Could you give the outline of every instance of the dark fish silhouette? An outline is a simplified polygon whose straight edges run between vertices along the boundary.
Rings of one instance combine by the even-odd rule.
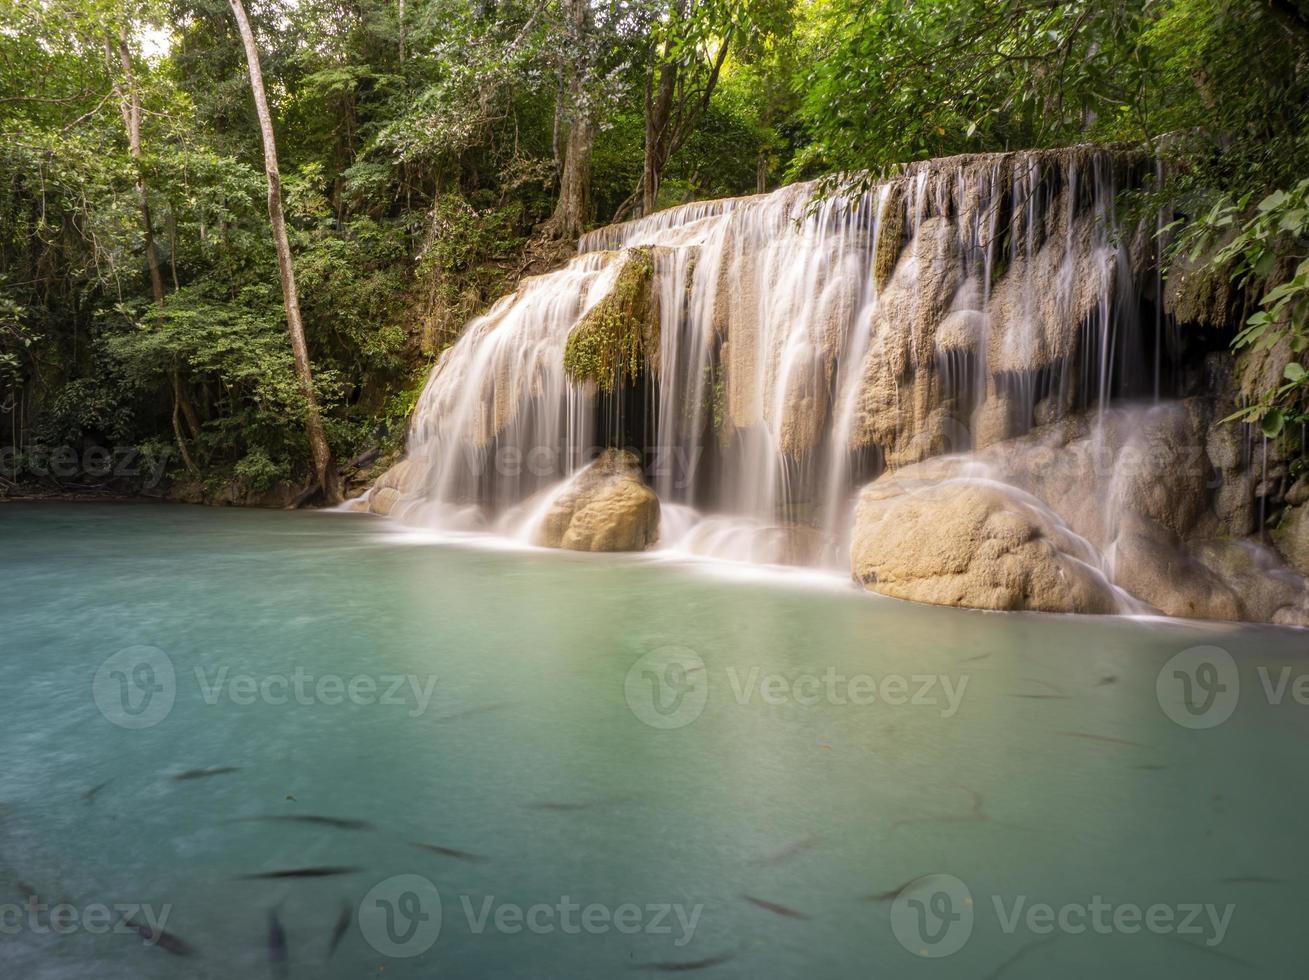
[[[239,767],[229,767],[222,767],[204,768],[188,770],[177,774],[171,778],[175,781],[187,781],[235,773],[241,771]]]
[[[270,910],[269,915],[268,954],[274,975],[280,977],[285,977],[287,973],[287,937],[276,910]]]
[[[352,908],[348,903],[344,903],[332,931],[329,943],[328,959],[333,956],[342,940],[350,928],[353,916]]]
[[[465,708],[437,718],[436,722],[443,722],[495,712],[518,706],[522,702],[514,701],[502,701]]]
[[[1114,737],[1074,731],[1058,731],[1053,734],[1069,737],[1072,737],[1101,742],[1131,747],[1146,748],[1140,743]]]
[[[318,878],[345,875],[358,873],[364,869],[354,867],[334,866],[322,866],[291,869],[286,869],[242,875],[235,880],[273,880],[307,878]]]
[[[143,938],[148,945],[154,945],[175,956],[186,957],[194,955],[196,951],[192,946],[177,936],[162,929],[156,929],[146,924],[129,919],[125,924]]]
[[[312,815],[270,815],[238,819],[242,822],[271,821],[304,823],[314,825],[331,827],[335,829],[358,831],[371,830],[375,829],[373,824],[368,821]]]
[[[412,847],[455,859],[470,862],[481,862],[487,860],[484,856],[456,849],[428,843],[418,842],[410,842]]]
[[[101,791],[113,782],[111,778],[87,790],[82,796],[82,800],[89,802],[93,800]]]
[[[745,900],[758,907],[780,916],[798,919],[807,920],[810,916],[795,909],[749,895],[742,895]]]
[[[1053,683],[1029,676],[1021,676],[1019,679],[1029,683],[1039,685],[1045,688],[1051,693],[1060,696],[1066,696],[1066,692],[1061,688]]]
[[[1068,695],[1056,694],[1045,694],[1025,693],[1011,694],[1007,695],[1014,698],[1035,699],[1068,699]]]
[[[1096,687],[1103,686],[1115,683],[1117,680],[1117,675],[1106,675],[1097,682]]]
[[[770,866],[782,863],[799,854],[817,847],[821,840],[815,835],[808,835],[782,849],[758,859],[755,863],[764,866]]]
[[[861,900],[869,902],[893,900],[906,888],[915,881],[922,876],[918,875],[905,881],[895,888],[876,894],[866,896]]]
[[[987,974],[984,980],[997,980],[1006,970],[1035,949],[1053,942],[1059,937],[1055,934],[1029,943],[1021,947],[1011,956],[996,967],[991,973]]]
[[[684,972],[705,969],[727,962],[733,958],[733,954],[724,954],[693,961],[677,962],[655,962],[633,966],[635,970],[667,972]]]

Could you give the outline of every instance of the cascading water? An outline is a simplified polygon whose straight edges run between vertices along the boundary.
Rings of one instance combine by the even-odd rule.
[[[600,446],[625,442],[643,453],[647,474],[664,507],[662,545],[744,559],[839,562],[854,489],[885,467],[987,444],[1129,389],[1146,356],[1135,330],[1134,288],[1143,266],[1141,242],[1120,240],[1113,220],[1115,193],[1128,166],[1118,157],[1087,151],[960,158],[915,166],[891,180],[852,192],[801,184],[756,197],[686,205],[584,236],[577,256],[557,272],[529,279],[474,322],[438,362],[415,414],[409,448],[419,485],[404,511],[407,522],[462,528],[494,527],[523,533],[541,495],[587,462]],[[569,378],[563,361],[569,333],[614,286],[624,256],[645,249],[653,268],[650,286],[658,329],[658,357],[648,357],[636,399]]]

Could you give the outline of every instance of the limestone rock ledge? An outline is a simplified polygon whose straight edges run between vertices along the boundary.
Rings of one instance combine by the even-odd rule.
[[[639,460],[633,453],[611,448],[578,473],[551,501],[534,534],[534,543],[542,546],[593,552],[639,551],[648,548],[658,537],[660,510],[658,498],[644,482]]]
[[[1215,447],[1214,406],[1196,398],[1179,403],[1071,417],[965,455],[937,457],[888,472],[862,490],[856,510],[851,555],[853,577],[871,591],[918,601],[989,609],[1088,612],[1151,610],[1177,617],[1309,626],[1309,504],[1291,509],[1272,538],[1288,563],[1254,533],[1251,522],[1228,506],[1250,477]]]
[[[885,476],[866,487],[859,499],[851,552],[853,577],[867,589],[889,596],[934,604],[998,610],[1029,610],[1107,614],[1122,611],[1116,592],[1088,560],[1086,545],[1053,516],[1019,492],[1008,492],[982,479],[952,474],[929,463]]]

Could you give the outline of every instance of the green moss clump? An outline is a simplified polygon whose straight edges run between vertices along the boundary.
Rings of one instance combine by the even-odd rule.
[[[624,382],[637,380],[647,364],[657,367],[659,332],[658,310],[653,291],[653,258],[649,247],[627,250],[612,290],[579,320],[569,335],[564,354],[564,367],[570,378],[577,383],[593,381],[601,392],[612,392]]]
[[[873,265],[874,281],[878,290],[884,289],[890,280],[902,250],[905,225],[905,215],[906,203],[903,188],[897,183],[892,186],[884,202],[879,219],[876,248]]]

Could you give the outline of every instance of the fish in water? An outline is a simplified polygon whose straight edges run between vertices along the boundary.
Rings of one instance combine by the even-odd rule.
[[[332,957],[349,929],[353,916],[352,907],[347,903],[343,903],[329,941],[328,959]]]
[[[412,847],[455,859],[470,862],[481,862],[487,860],[484,856],[456,849],[428,843],[418,842],[410,842]]]
[[[782,863],[799,854],[813,849],[820,843],[820,839],[815,835],[809,835],[771,854],[765,856],[754,863],[764,866],[770,866]]]
[[[147,945],[155,945],[176,956],[187,957],[195,954],[195,948],[177,936],[164,930],[155,928],[132,919],[124,923],[130,928],[141,936],[145,941]]]
[[[913,878],[908,879],[898,886],[883,892],[865,896],[862,900],[869,902],[893,900],[910,885],[915,881],[922,876],[916,876]]]
[[[1015,694],[1009,694],[1008,696],[1016,698],[1033,699],[1067,699],[1067,695],[1056,694],[1020,693]]]
[[[358,873],[364,869],[354,867],[334,866],[320,866],[291,869],[286,869],[255,873],[238,876],[236,880],[272,880],[331,877]]]
[[[784,917],[806,920],[810,918],[807,914],[783,905],[748,895],[742,895],[745,900],[758,907]]]
[[[276,910],[270,910],[269,915],[268,950],[269,961],[271,965],[275,976],[282,977],[287,976],[287,962],[288,956],[287,937]]]
[[[99,793],[114,781],[110,779],[96,785],[86,791],[82,796],[82,800],[89,802],[93,800]]]
[[[1012,966],[1032,951],[1055,941],[1059,938],[1056,934],[1048,937],[1028,943],[1021,947],[1007,959],[997,966],[991,973],[987,974],[984,980],[996,980]]]
[[[636,965],[634,969],[646,971],[673,972],[685,972],[705,969],[722,964],[729,961],[733,958],[732,954],[724,954],[708,957],[700,960],[679,962],[675,961],[658,962]]]
[[[176,774],[171,778],[175,781],[188,781],[241,772],[240,767],[219,767],[192,769]]]
[[[512,701],[501,701],[462,709],[435,719],[439,722],[445,722],[500,711],[517,706],[522,702]]]
[[[1116,675],[1106,675],[1097,682],[1096,686],[1104,686],[1112,684],[1117,681]]]
[[[374,829],[374,825],[367,821],[314,815],[270,815],[238,819],[243,822],[262,821],[294,822],[329,827],[342,830],[362,831]]]

